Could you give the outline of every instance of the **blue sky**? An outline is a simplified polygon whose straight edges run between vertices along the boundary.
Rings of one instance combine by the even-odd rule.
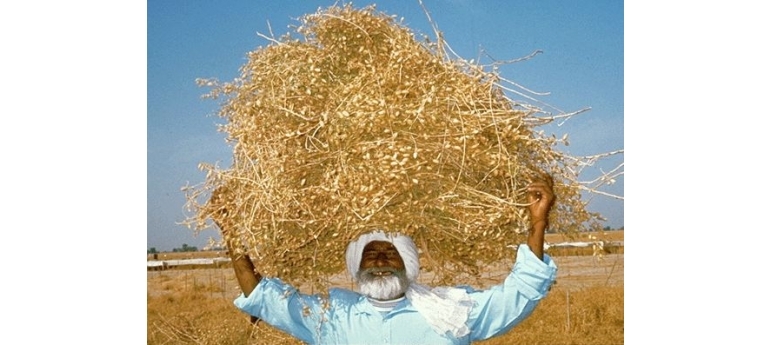
[[[333,1],[234,1],[222,2],[178,0],[148,1],[147,8],[147,246],[168,251],[185,243],[202,247],[209,237],[219,238],[213,229],[194,236],[192,231],[179,224],[185,217],[182,185],[202,183],[206,177],[196,168],[201,161],[229,166],[231,149],[225,144],[223,134],[216,131],[218,102],[200,98],[208,89],[196,87],[195,78],[216,78],[225,82],[235,78],[246,59],[246,53],[269,43],[256,33],[281,35],[291,30],[288,25],[297,23],[295,18],[331,5]],[[476,59],[482,49],[498,60],[519,58],[541,49],[543,53],[528,61],[505,66],[501,70],[502,76],[536,91],[551,93],[546,96],[537,96],[540,100],[566,112],[592,107],[591,111],[573,118],[560,126],[551,125],[543,129],[558,135],[569,133],[570,145],[560,149],[576,155],[586,155],[624,149],[624,20],[623,1],[570,2],[566,1],[450,1],[424,0],[425,5],[452,49],[463,58]],[[434,35],[418,0],[410,1],[376,1],[378,10],[404,18],[404,23],[416,32]],[[614,228],[625,225],[623,200],[600,196],[590,197],[589,210],[599,212],[607,218],[606,224]],[[624,196],[623,177],[619,177],[616,184],[604,190],[613,194]],[[597,166],[606,170],[624,161],[621,154]],[[353,1],[354,6],[361,7],[373,3],[368,1]]]

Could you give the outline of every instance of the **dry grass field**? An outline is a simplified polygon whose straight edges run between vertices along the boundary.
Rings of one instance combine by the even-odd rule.
[[[556,283],[549,294],[530,317],[510,332],[499,337],[475,343],[489,345],[516,344],[624,344],[624,254],[620,253],[605,253],[601,258],[589,255],[576,255],[562,256],[558,253],[553,253],[559,269]],[[249,323],[248,317],[233,306],[232,301],[240,291],[230,268],[211,268],[207,269],[153,271],[147,273],[147,344],[301,344],[263,323],[254,326]],[[489,269],[484,275],[485,279],[477,288],[483,288],[501,281],[511,263],[502,263]],[[623,232],[606,232],[604,241],[623,241]],[[549,242],[580,241],[589,239],[558,239],[550,235]]]

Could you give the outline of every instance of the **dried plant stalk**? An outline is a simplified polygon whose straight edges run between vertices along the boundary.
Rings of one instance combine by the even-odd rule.
[[[500,86],[498,74],[463,60],[446,58],[441,45],[417,41],[409,29],[372,7],[356,9],[348,5],[318,11],[301,19],[300,40],[288,35],[250,53],[238,79],[215,87],[209,96],[226,96],[219,115],[228,121],[222,127],[233,147],[233,166],[225,169],[202,163],[201,168],[208,172],[206,183],[186,189],[190,211],[188,225],[198,231],[211,226],[211,218],[230,231],[227,239],[236,241],[257,260],[261,272],[298,284],[321,285],[331,276],[344,270],[344,247],[361,234],[377,228],[411,235],[423,253],[423,270],[435,272],[435,282],[453,284],[461,276],[476,276],[481,266],[512,256],[513,251],[505,246],[522,242],[528,224],[524,189],[532,179],[545,172],[555,177],[558,202],[551,214],[551,227],[569,233],[592,225],[600,216],[587,212],[580,198],[580,188],[562,153],[555,149],[557,140],[532,129],[543,122],[535,117],[535,110],[509,100]],[[219,197],[207,198],[216,189]]]

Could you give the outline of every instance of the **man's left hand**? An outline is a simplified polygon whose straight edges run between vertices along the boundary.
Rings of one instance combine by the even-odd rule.
[[[543,179],[539,179],[535,181],[527,187],[527,195],[532,225],[534,225],[539,222],[544,221],[547,225],[548,221],[548,214],[556,199],[553,190],[553,180],[549,175],[545,175]]]

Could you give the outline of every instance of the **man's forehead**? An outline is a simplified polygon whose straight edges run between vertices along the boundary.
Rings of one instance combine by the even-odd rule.
[[[373,241],[369,243],[364,247],[364,251],[371,250],[381,250],[396,249],[395,245],[393,243],[386,241]]]

